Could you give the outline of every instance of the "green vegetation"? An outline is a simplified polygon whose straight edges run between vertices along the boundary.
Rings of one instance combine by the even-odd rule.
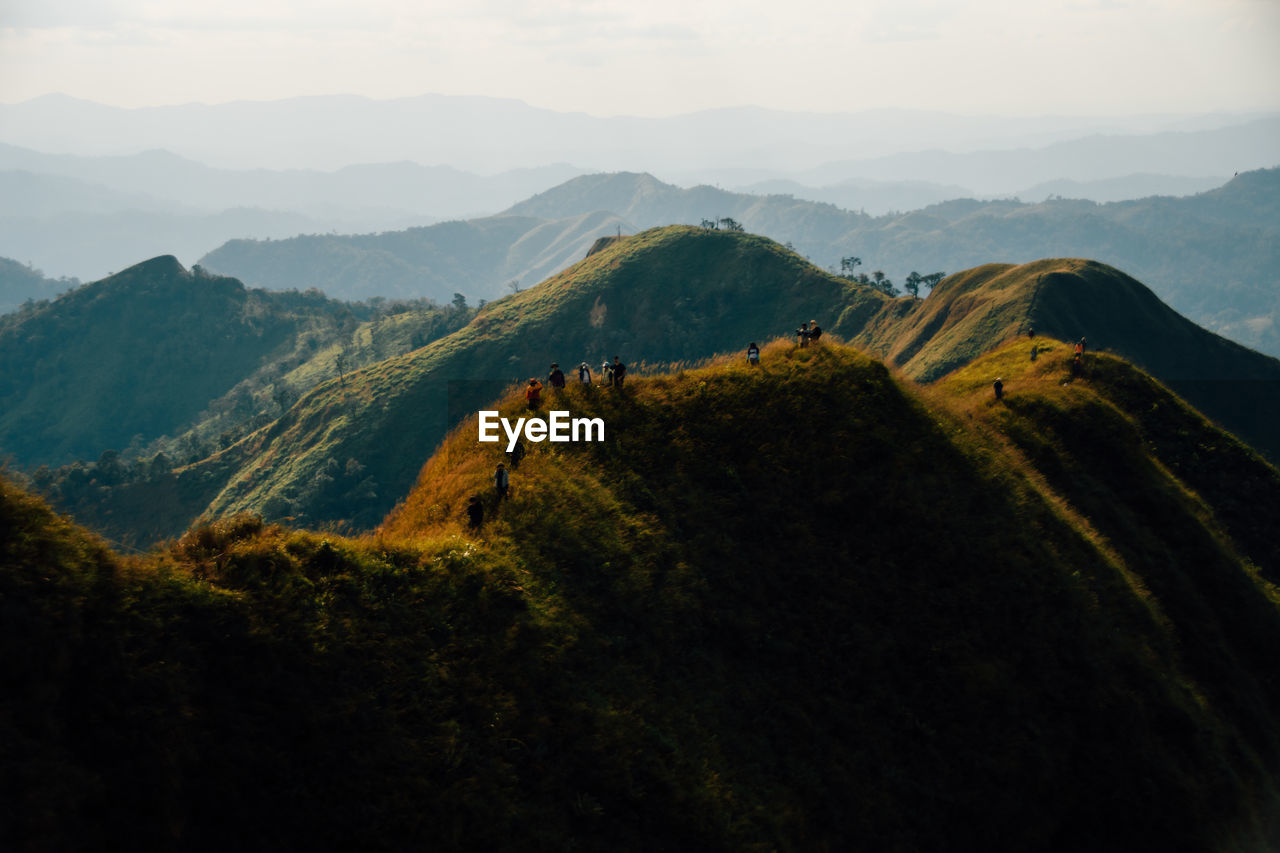
[[[1252,850],[1280,842],[1280,689],[1269,653],[1280,645],[1275,546],[1256,534],[1280,501],[1280,475],[1140,372],[1110,356],[1090,356],[1087,374],[1067,384],[1069,345],[1042,339],[1046,351],[1033,364],[1015,342],[935,385],[918,389],[864,354],[837,344],[768,343],[755,370],[735,355],[702,367],[633,378],[625,390],[568,388],[555,406],[607,421],[605,444],[534,445],[514,473],[512,498],[495,507],[489,477],[502,452],[476,442],[472,420],[450,433],[378,533],[358,539],[287,530],[244,515],[201,526],[146,558],[126,562],[9,485],[0,486],[0,663],[8,689],[0,701],[0,831],[7,846],[260,848],[728,850],[951,849],[961,843],[993,850]],[[471,494],[485,495],[489,517],[479,534],[465,530],[462,509]],[[1215,471],[1251,483],[1241,496],[1213,480]],[[1005,402],[992,401],[990,371],[1006,378]],[[510,417],[524,408],[514,393],[497,404]],[[532,314],[536,290],[509,300]]]
[[[926,300],[889,297],[875,288],[820,271],[791,251],[759,236],[728,230],[674,226],[596,242],[586,260],[539,285],[471,311],[460,293],[449,308],[373,305],[343,306],[333,325],[292,337],[198,416],[197,425],[181,436],[90,455],[97,460],[33,474],[31,483],[83,522],[124,544],[137,546],[180,533],[196,518],[249,511],[307,526],[331,524],[344,531],[368,530],[405,494],[419,465],[450,428],[515,382],[546,374],[550,362],[599,364],[617,354],[641,372],[658,365],[689,363],[789,332],[803,319],[819,319],[828,332],[864,347],[918,380],[933,381],[1032,328],[1062,339],[1088,335],[1091,348],[1109,350],[1135,361],[1272,459],[1280,458],[1274,425],[1280,417],[1280,363],[1205,332],[1171,311],[1140,283],[1101,263],[1067,258],[1022,265],[991,264],[947,277]],[[64,386],[54,382],[28,401],[28,409]],[[218,278],[247,299],[267,298]],[[221,315],[232,330],[238,329],[235,311]],[[117,409],[133,406],[126,395],[112,400]],[[859,259],[846,257],[846,277]]]

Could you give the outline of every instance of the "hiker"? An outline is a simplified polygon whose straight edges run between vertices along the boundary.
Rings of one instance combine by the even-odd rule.
[[[548,378],[548,384],[555,390],[564,390],[566,382],[564,372],[559,368],[558,363],[552,363],[550,372]]]
[[[483,520],[483,506],[478,496],[474,495],[470,497],[466,511],[468,518],[468,525],[472,530],[477,530],[482,526]]]
[[[1082,359],[1081,355],[1078,351],[1072,360],[1071,373],[1073,378],[1080,376],[1082,369]]]
[[[536,378],[530,378],[529,383],[526,389],[526,398],[529,409],[537,409],[540,404],[540,399],[542,386]]]
[[[807,322],[802,324],[801,328],[797,330],[795,334],[799,337],[799,346],[803,348],[807,347],[809,343],[810,333]]]
[[[498,500],[500,501],[509,497],[510,489],[510,483],[509,474],[503,463],[499,463],[495,469],[494,480],[495,488]]]
[[[1075,344],[1074,348],[1074,352],[1076,357],[1080,357],[1084,354],[1085,346],[1085,342],[1083,337],[1080,341]]]
[[[615,355],[612,367],[613,383],[616,387],[622,388],[627,368],[621,361],[619,357]]]
[[[612,386],[614,383],[614,376],[613,369],[606,359],[601,366],[601,373],[603,380],[602,384],[606,386]]]
[[[1034,338],[1035,334],[1034,327],[1029,325],[1027,331],[1028,338]]]
[[[1079,351],[1082,355],[1086,352],[1087,348],[1087,342],[1085,337],[1081,337],[1079,344]]]
[[[993,384],[994,394],[997,401],[1001,400],[1003,396],[1003,390],[1004,386],[1001,378],[997,377]]]
[[[818,341],[822,334],[822,331],[815,320],[810,322],[809,327],[809,336],[811,341],[814,342]]]
[[[588,367],[586,362],[582,362],[578,370],[578,377],[581,384],[588,388],[592,386],[592,374]]]
[[[760,362],[760,351],[756,342],[752,342],[747,349],[747,356],[750,364],[754,367],[758,367]]]
[[[510,469],[515,471],[518,467],[520,462],[526,454],[526,449],[522,438],[517,438],[516,442],[508,452],[507,450],[507,455],[510,461]]]

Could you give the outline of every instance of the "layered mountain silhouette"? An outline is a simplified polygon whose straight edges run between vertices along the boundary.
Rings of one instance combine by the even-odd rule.
[[[1272,355],[1280,355],[1280,303],[1275,284],[1280,262],[1280,169],[1243,173],[1219,189],[1184,198],[1155,198],[1104,204],[1065,198],[1041,202],[954,200],[908,213],[875,217],[786,195],[752,195],[703,186],[683,190],[646,174],[623,173],[583,175],[518,203],[495,221],[511,226],[528,216],[531,236],[595,214],[595,235],[730,217],[750,231],[790,245],[820,266],[836,270],[842,257],[858,256],[867,270],[880,269],[900,284],[910,272],[958,271],[994,261],[1024,263],[1050,256],[1091,258],[1125,270],[1154,289],[1165,302],[1199,324]],[[528,284],[579,258],[591,241],[581,232],[570,251],[542,254],[537,265],[513,249],[515,234],[487,243],[476,254],[452,247],[442,226],[377,236],[307,238],[270,242],[237,241],[218,249],[201,262],[262,288],[317,287],[335,297],[365,298],[375,270],[400,294],[449,296],[429,290],[445,269],[471,299],[499,297],[512,277]],[[468,227],[496,234],[493,220],[477,220]],[[332,261],[319,269],[309,258],[319,249]]]
[[[1090,353],[1087,377],[1070,378],[1071,345],[1044,337],[1035,363],[1015,339],[929,387],[906,382],[868,355],[826,339],[803,350],[787,340],[766,345],[758,369],[738,357],[635,379],[624,390],[568,388],[556,405],[607,422],[606,442],[531,446],[501,503],[490,493],[500,448],[476,443],[472,420],[449,433],[377,535],[355,539],[279,528],[242,515],[198,527],[151,556],[125,561],[33,498],[0,479],[0,672],[7,687],[0,701],[0,838],[6,846],[105,848],[117,846],[431,849],[816,849],[1159,850],[1268,849],[1280,840],[1280,687],[1274,677],[1280,556],[1268,530],[1280,509],[1278,473],[1124,359]],[[359,395],[408,383],[418,355],[314,395],[276,435],[316,417],[316,429],[343,432]],[[666,308],[631,277],[625,290],[599,286],[569,301],[589,341],[593,306],[660,325]],[[705,253],[778,251],[749,238],[664,231],[643,240],[701,245]],[[569,276],[511,299],[531,333]],[[622,243],[597,253],[577,276],[642,267]],[[788,311],[825,286],[819,273],[775,298]],[[468,530],[462,507],[483,494],[484,524]],[[493,403],[512,418],[527,411],[515,393]],[[1006,377],[1004,399],[992,397],[990,374]]]

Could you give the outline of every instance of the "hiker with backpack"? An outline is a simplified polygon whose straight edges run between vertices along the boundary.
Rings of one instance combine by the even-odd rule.
[[[822,331],[815,320],[809,324],[809,338],[812,343],[818,341],[822,334]]]
[[[754,367],[758,367],[760,362],[760,351],[756,342],[752,342],[747,349],[747,355],[749,363]]]
[[[482,526],[484,513],[483,506],[478,496],[474,495],[470,497],[466,511],[468,518],[468,525],[470,529],[477,530]]]
[[[809,346],[810,334],[807,321],[795,332],[799,339],[799,346],[802,348]]]
[[[994,393],[996,401],[1002,400],[1004,385],[1001,378],[997,377],[993,384]]]
[[[609,387],[613,386],[614,382],[614,377],[613,368],[606,359],[601,365],[602,385]]]
[[[510,491],[510,483],[509,474],[503,463],[498,463],[494,475],[495,490],[499,501],[506,499],[509,495]]]
[[[526,398],[529,409],[537,409],[540,404],[540,399],[542,386],[536,378],[530,378],[526,391]]]
[[[622,388],[627,368],[620,360],[619,356],[615,356],[612,367],[613,383],[615,387]]]
[[[585,387],[590,388],[592,385],[592,375],[585,361],[580,364],[578,371],[578,377],[581,384]]]

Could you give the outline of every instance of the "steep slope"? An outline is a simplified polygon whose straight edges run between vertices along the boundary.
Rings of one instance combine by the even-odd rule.
[[[23,462],[62,462],[77,458],[94,458],[106,448],[126,446],[137,433],[149,439],[185,425],[210,401],[225,393],[297,330],[290,318],[268,312],[238,281],[190,274],[171,255],[142,263],[99,283],[84,286],[28,314],[10,315],[0,329],[0,445]]]
[[[0,839],[43,847],[110,847],[124,840],[186,848],[566,849],[739,849],[1256,850],[1280,842],[1280,693],[1270,652],[1280,643],[1278,598],[1250,569],[1210,490],[1195,495],[1168,463],[1186,459],[1149,426],[1186,427],[1193,412],[1126,364],[1100,358],[1096,378],[1060,385],[1070,350],[1062,342],[1031,366],[1011,347],[919,396],[878,363],[845,347],[774,344],[755,370],[736,360],[636,381],[623,392],[567,390],[563,407],[607,422],[606,442],[533,446],[513,476],[514,491],[477,533],[461,530],[467,496],[484,492],[500,449],[476,443],[473,422],[450,434],[378,536],[358,541],[283,530],[240,517],[197,529],[159,555],[127,567],[28,499],[0,483],[0,664],[4,669]],[[1276,473],[1201,420],[1194,437],[1239,455],[1235,471],[1270,483],[1250,493],[1274,507]],[[1017,365],[1005,403],[991,403],[984,372]],[[1138,423],[1127,402],[1153,402],[1173,415]],[[498,405],[512,417],[524,408],[515,394]]]
[[[215,516],[250,508],[274,518],[302,514],[310,520],[346,519],[363,527],[372,524],[407,490],[417,467],[452,425],[514,382],[546,374],[553,360],[570,369],[584,359],[594,368],[615,354],[629,362],[640,356],[650,363],[701,359],[720,351],[743,349],[749,341],[787,332],[804,318],[826,316],[835,305],[849,305],[851,314],[870,315],[886,301],[883,295],[822,273],[771,241],[747,235],[675,227],[658,229],[618,242],[537,287],[487,305],[468,327],[430,346],[319,387],[278,422],[229,451],[241,470],[210,508]],[[368,478],[375,484],[375,499],[362,487],[355,501],[349,491]]]
[[[181,454],[173,440],[164,449],[178,462],[206,456],[207,449],[266,421],[323,378],[419,346],[458,327],[472,316],[469,311],[428,305],[347,304],[328,300],[316,293],[271,293],[246,289],[239,281],[184,269],[171,255],[141,263],[115,276],[77,288],[52,301],[31,304],[0,319],[0,453],[26,467],[97,459],[105,451],[122,451],[132,444],[136,453],[159,438],[186,433]]]
[[[1143,367],[1208,415],[1274,460],[1280,460],[1280,362],[1200,328],[1165,305],[1146,286],[1120,271],[1098,262],[1073,259],[1049,259],[1023,265],[990,264],[949,277],[910,311],[886,311],[860,333],[849,328],[850,336],[902,367],[911,377],[930,382],[1011,338],[1032,332],[1069,341],[1087,337],[1088,347],[1118,353]],[[1037,341],[1027,340],[1027,351]]]

